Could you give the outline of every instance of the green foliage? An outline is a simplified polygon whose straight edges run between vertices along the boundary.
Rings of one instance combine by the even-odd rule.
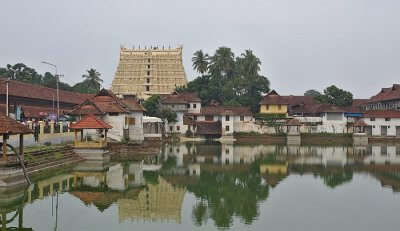
[[[169,122],[177,122],[177,113],[168,108],[162,108],[161,105],[161,100],[160,96],[156,95],[151,96],[151,97],[144,101],[143,105],[146,110],[146,115],[151,116],[158,117],[165,121],[166,120]]]
[[[22,63],[18,63],[14,65],[7,64],[6,68],[0,68],[0,77],[7,77],[13,80],[34,84],[56,89],[57,87],[57,77],[50,72],[46,72],[42,75],[37,73],[35,69],[27,66]],[[73,87],[66,83],[59,80],[59,89],[62,90],[93,94],[97,93],[100,89],[103,81],[100,77],[101,74],[94,69],[90,69],[86,75],[82,75],[85,79],[83,81],[76,84]]]
[[[350,106],[352,105],[353,97],[352,93],[339,88],[334,85],[327,87],[322,94],[315,90],[310,90],[306,91],[304,95],[306,95],[313,96],[315,100],[316,100],[321,103],[334,104],[332,105],[341,106]]]
[[[203,74],[187,84],[187,88],[177,88],[178,92],[186,91],[191,92],[198,92],[203,104],[208,104],[213,100],[227,105],[244,106],[251,106],[252,111],[256,112],[263,93],[269,92],[269,82],[267,78],[259,74],[261,62],[258,57],[255,56],[251,50],[247,50],[238,57],[236,57],[229,47],[220,47],[215,51],[214,55],[209,56],[201,51],[195,52],[193,59],[193,68]]]
[[[153,185],[157,185],[159,182],[159,173],[155,171],[143,171],[143,176],[145,179],[147,184],[148,183]]]
[[[269,193],[269,189],[268,185],[263,185],[261,176],[258,172],[258,165],[250,169],[250,171],[238,173],[232,172],[214,172],[202,171],[198,184],[191,184],[187,185],[187,190],[201,200],[193,207],[192,214],[193,221],[197,225],[201,225],[207,222],[208,219],[212,219],[217,227],[222,228],[228,228],[232,226],[233,221],[233,217],[239,217],[247,224],[251,224],[259,214],[259,202],[267,199]]]
[[[312,89],[311,90],[307,90],[304,94],[304,96],[310,96],[314,98],[316,97],[320,97],[322,95],[319,91]]]
[[[152,95],[152,96],[143,102],[143,106],[146,110],[146,112],[145,112],[148,116],[152,116],[156,117],[159,115],[159,111],[161,100],[160,96],[156,95]]]

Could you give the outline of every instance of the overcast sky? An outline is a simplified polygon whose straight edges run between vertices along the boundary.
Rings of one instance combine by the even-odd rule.
[[[370,97],[382,88],[399,82],[400,72],[400,0],[394,0],[157,0],[67,0],[0,0],[0,66],[22,62],[33,67],[41,73],[52,69],[40,63],[43,60],[57,64],[66,81],[72,84],[81,81],[81,75],[88,69],[93,67],[102,73],[105,87],[110,87],[118,62],[120,45],[128,47],[158,45],[184,46],[184,64],[189,81],[198,75],[192,70],[191,59],[193,52],[200,49],[211,54],[220,46],[229,46],[238,55],[246,49],[251,49],[262,60],[262,74],[268,77],[271,83],[271,88],[275,89],[281,94],[302,94],[309,89],[322,89],[332,84],[351,91],[358,98]]]

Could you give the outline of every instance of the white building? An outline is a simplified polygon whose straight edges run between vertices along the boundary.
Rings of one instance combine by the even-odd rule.
[[[400,137],[400,111],[386,110],[388,111],[367,111],[365,114],[364,122],[368,125],[365,129],[366,133],[370,136],[383,136]]]
[[[91,114],[98,116],[105,122],[113,127],[108,133],[110,138],[120,141],[125,138],[131,141],[140,143],[144,140],[143,129],[143,115],[144,109],[133,96],[124,96],[124,98],[119,98],[107,90],[103,88],[97,95],[74,108],[69,114],[76,116],[79,121],[83,116]]]

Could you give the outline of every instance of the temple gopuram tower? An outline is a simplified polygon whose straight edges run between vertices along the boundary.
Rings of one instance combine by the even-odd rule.
[[[182,46],[176,48],[161,48],[157,47],[143,48],[134,48],[130,49],[121,47],[120,52],[120,60],[112,84],[112,92],[117,95],[135,95],[141,99],[146,99],[153,95],[171,94],[177,86],[186,86],[187,82],[182,60]]]

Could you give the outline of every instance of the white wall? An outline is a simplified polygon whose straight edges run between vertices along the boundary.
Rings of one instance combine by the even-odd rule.
[[[372,126],[372,136],[381,136],[381,127],[383,126],[387,126],[387,136],[396,136],[396,126],[400,126],[400,118],[391,118],[390,121],[385,121],[385,118],[375,118],[375,121],[371,121],[371,118],[364,118],[364,122],[370,126]]]

